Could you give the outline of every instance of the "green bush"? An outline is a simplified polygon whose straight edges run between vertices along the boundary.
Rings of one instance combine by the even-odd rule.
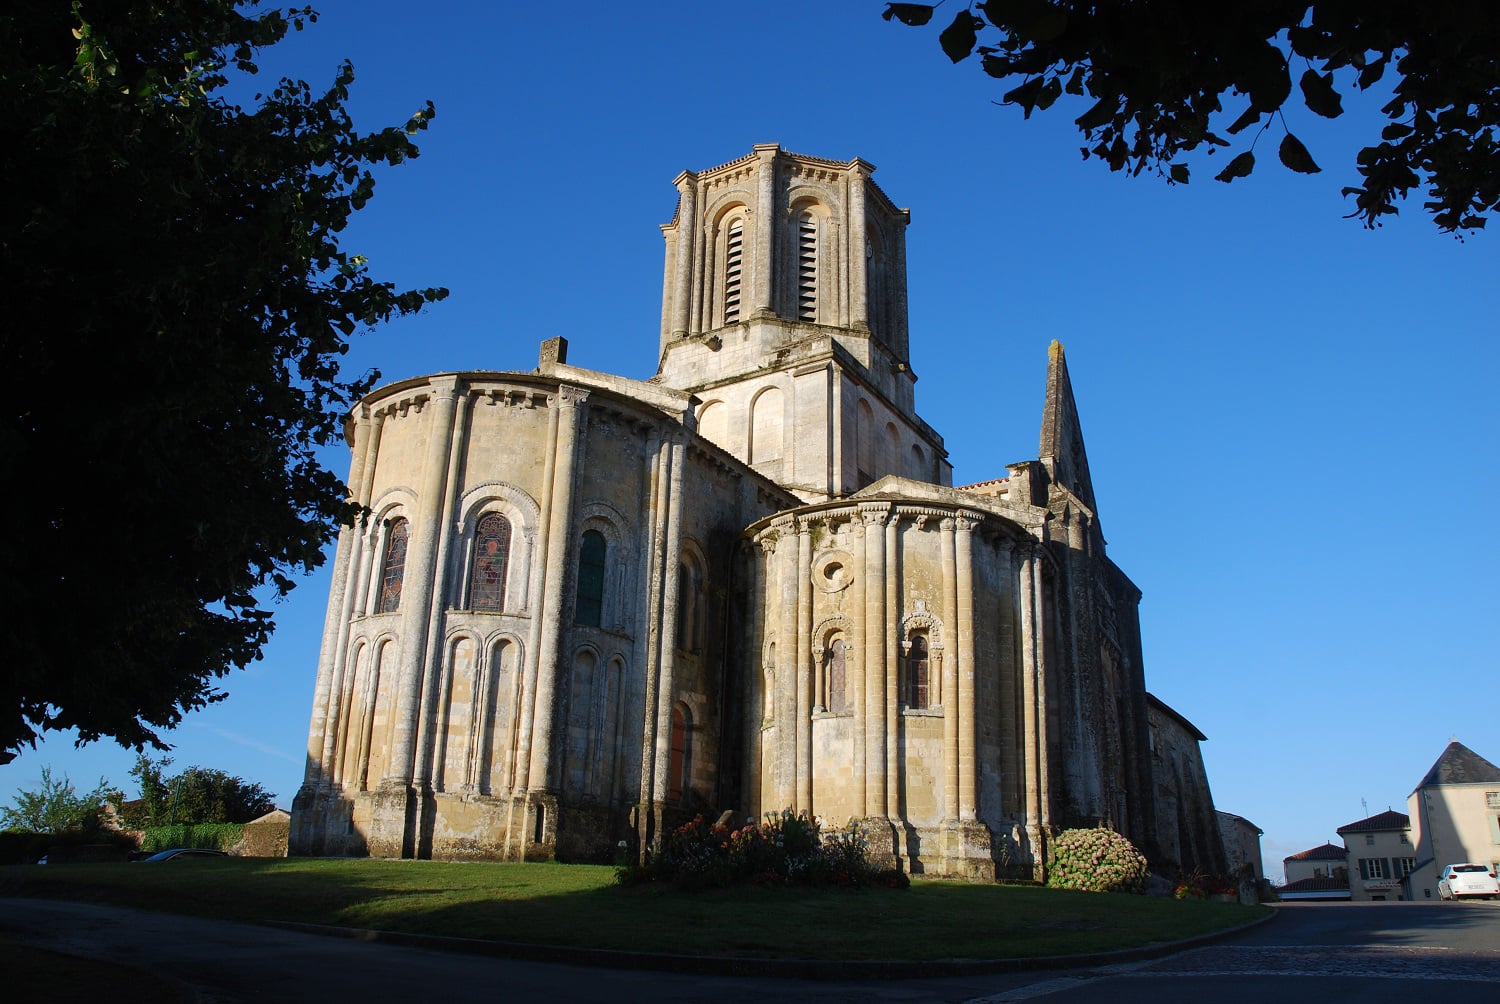
[[[1062,832],[1052,842],[1046,883],[1048,887],[1098,892],[1143,893],[1148,872],[1148,861],[1127,838],[1107,828],[1100,827],[1089,829],[1073,829]]]
[[[708,822],[700,815],[669,833],[661,849],[645,867],[620,867],[616,876],[621,885],[649,881],[672,882],[683,888],[721,887],[746,882],[769,885],[822,885],[861,886],[877,878],[869,862],[865,840],[853,827],[825,837],[816,818],[788,809],[767,815],[762,824],[748,823],[738,829]],[[900,887],[900,883],[883,876],[880,884]]]
[[[199,848],[225,851],[240,840],[244,824],[215,823],[211,824],[181,825],[152,827],[143,830],[140,845],[142,851],[151,852],[175,848]]]

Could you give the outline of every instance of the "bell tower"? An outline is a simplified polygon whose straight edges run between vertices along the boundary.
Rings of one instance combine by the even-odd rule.
[[[842,497],[889,473],[944,485],[952,479],[940,437],[915,415],[908,339],[905,237],[910,212],[897,208],[871,179],[875,166],[857,158],[843,162],[789,153],[776,144],[757,144],[749,155],[703,172],[685,171],[675,179],[679,202],[673,220],[662,227],[666,249],[658,382],[699,396],[699,432],[809,501]]]

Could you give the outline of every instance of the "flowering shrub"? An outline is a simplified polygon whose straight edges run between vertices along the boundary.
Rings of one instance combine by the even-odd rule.
[[[1089,829],[1072,829],[1060,833],[1052,843],[1047,879],[1048,887],[1100,892],[1143,893],[1148,872],[1148,861],[1127,838],[1105,827]]]
[[[708,823],[701,814],[671,832],[660,850],[643,869],[625,867],[616,873],[622,885],[643,881],[670,881],[686,888],[720,887],[737,883],[860,886],[877,878],[868,862],[866,842],[854,827],[825,837],[816,818],[787,809],[768,814],[762,823],[749,822],[738,828]],[[887,880],[881,884],[898,885]]]

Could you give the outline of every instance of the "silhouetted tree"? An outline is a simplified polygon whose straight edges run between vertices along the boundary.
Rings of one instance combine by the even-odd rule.
[[[1225,183],[1249,175],[1255,166],[1254,147],[1262,132],[1279,130],[1278,157],[1292,171],[1315,174],[1320,168],[1282,114],[1295,79],[1303,104],[1317,116],[1336,119],[1351,88],[1367,90],[1389,76],[1394,82],[1382,111],[1389,120],[1378,140],[1360,151],[1355,165],[1363,183],[1342,189],[1356,200],[1354,216],[1375,227],[1413,188],[1425,186],[1431,199],[1423,204],[1440,228],[1452,232],[1481,228],[1500,203],[1500,7],[1485,0],[1409,3],[1392,0],[1242,0],[1224,5],[1189,0],[1109,0],[1098,4],[1065,0],[982,0],[957,7],[938,41],[954,63],[978,52],[983,70],[1008,86],[1001,101],[1021,106],[1025,118],[1070,94],[1088,102],[1075,120],[1086,141],[1082,155],[1102,159],[1113,170],[1152,171],[1175,184],[1189,181],[1186,152],[1232,145],[1225,137],[1253,129],[1249,143],[1214,176]],[[889,3],[882,16],[915,26],[928,24],[938,4]]]
[[[401,127],[358,134],[345,108],[354,70],[345,62],[325,92],[289,79],[246,102],[256,53],[316,18],[310,10],[259,12],[237,0],[17,0],[0,8],[0,108],[13,131],[0,149],[0,263],[7,293],[0,339],[0,462],[7,484],[7,543],[0,551],[0,666],[0,748],[15,749],[48,729],[77,728],[81,742],[108,736],[139,750],[190,710],[222,697],[215,680],[259,657],[274,625],[254,593],[265,585],[284,595],[296,574],[320,563],[322,547],[353,512],[338,478],[318,464],[313,449],[340,436],[343,416],[379,374],[346,379],[338,368],[352,333],[445,296],[444,289],[401,291],[370,277],[363,258],[340,247],[339,233],[373,193],[372,167],[417,156],[412,136],[433,117],[430,103]]]

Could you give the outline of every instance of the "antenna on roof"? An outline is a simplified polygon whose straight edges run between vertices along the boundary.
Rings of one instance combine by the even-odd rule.
[[[1362,809],[1365,815],[1368,816],[1368,808],[1367,804],[1366,799],[1362,797],[1361,800]]]

